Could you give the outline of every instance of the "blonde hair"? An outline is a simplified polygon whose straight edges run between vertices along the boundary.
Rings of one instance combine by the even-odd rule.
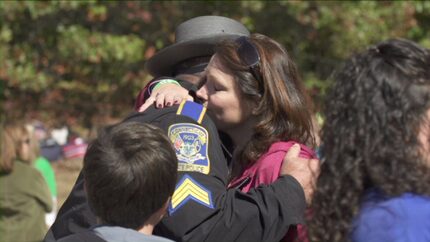
[[[1,155],[0,164],[0,173],[10,173],[13,169],[13,162],[16,157],[16,152],[15,145],[12,138],[5,129],[2,124],[2,127],[0,127],[0,157]]]
[[[18,158],[24,162],[30,164],[32,160],[30,159],[22,160],[21,154],[22,144],[23,137],[30,135],[24,124],[20,122],[13,122],[15,123],[5,124],[4,129],[2,133],[2,155],[1,168],[1,172],[6,173],[10,173],[13,169],[13,160]]]
[[[29,159],[31,161],[35,161],[40,155],[40,147],[38,139],[37,140],[35,129],[33,125],[29,124],[27,124],[26,127],[28,134],[30,142]]]

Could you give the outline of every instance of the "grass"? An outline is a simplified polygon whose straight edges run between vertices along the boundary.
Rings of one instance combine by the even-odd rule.
[[[65,160],[57,162],[51,163],[55,173],[56,177],[57,187],[58,193],[57,197],[58,201],[58,209],[60,208],[68,196],[72,188],[75,183],[83,164],[81,159],[68,159],[70,160]]]

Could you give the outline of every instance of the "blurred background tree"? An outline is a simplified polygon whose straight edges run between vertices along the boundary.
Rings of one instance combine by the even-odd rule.
[[[221,15],[241,21],[253,32],[263,33],[282,43],[296,60],[306,84],[318,108],[330,83],[330,74],[345,58],[369,45],[388,38],[398,37],[409,38],[430,48],[430,1],[353,1],[325,1],[317,2],[289,1],[122,1],[1,1],[0,6],[0,87],[1,115],[10,118],[17,117],[36,118],[44,121],[78,126],[90,131],[93,126],[114,118],[122,117],[132,110],[135,95],[151,77],[144,70],[145,61],[160,49],[174,41],[174,30],[178,24],[190,18],[202,15]]]

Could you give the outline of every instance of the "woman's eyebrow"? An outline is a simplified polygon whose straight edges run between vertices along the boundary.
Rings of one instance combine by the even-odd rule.
[[[210,79],[212,80],[216,80],[217,79],[216,76],[217,75],[215,75],[210,71],[208,70],[206,73],[205,77],[207,78],[208,77],[212,78]]]

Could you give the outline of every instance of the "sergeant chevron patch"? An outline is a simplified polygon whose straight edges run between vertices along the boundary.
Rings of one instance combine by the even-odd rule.
[[[169,214],[172,214],[178,209],[185,204],[190,200],[192,200],[198,203],[211,209],[215,208],[214,207],[210,190],[207,189],[200,184],[189,176],[190,175],[185,174],[182,178],[177,184],[169,206]]]

